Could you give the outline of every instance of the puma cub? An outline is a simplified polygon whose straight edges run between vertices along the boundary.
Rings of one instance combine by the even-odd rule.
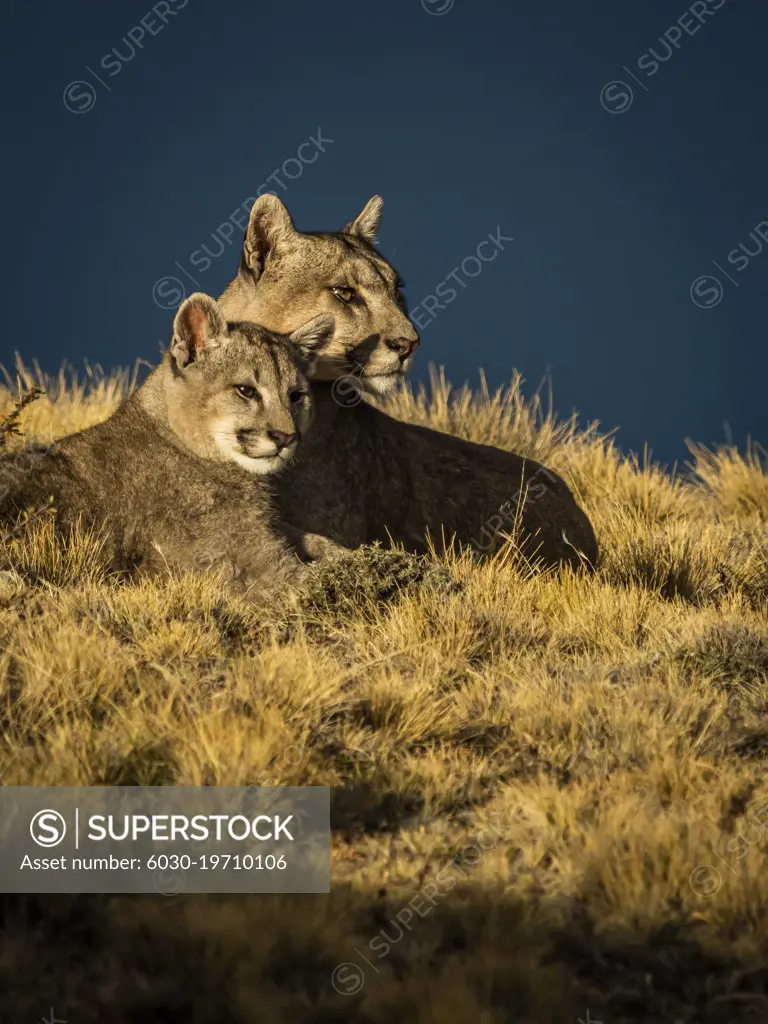
[[[185,301],[176,315],[172,342],[160,365],[109,420],[64,438],[43,452],[30,454],[27,471],[14,477],[14,456],[0,458],[0,522],[14,521],[23,509],[46,507],[51,499],[58,523],[68,525],[80,517],[88,525],[105,528],[110,562],[115,570],[219,569],[233,589],[244,592],[298,579],[302,563],[284,538],[292,531],[275,529],[268,480],[291,460],[313,419],[313,403],[306,375],[316,352],[333,334],[333,317],[322,315],[284,337],[249,322],[227,322],[216,301],[198,292]]]
[[[349,547],[391,539],[417,554],[428,551],[427,532],[438,545],[453,538],[482,555],[495,549],[505,534],[516,533],[523,553],[545,565],[595,566],[599,550],[591,523],[562,478],[529,458],[397,420],[362,399],[358,391],[384,395],[398,384],[409,367],[420,338],[408,318],[400,278],[374,245],[382,209],[381,197],[374,197],[359,216],[338,232],[298,232],[285,206],[276,196],[264,194],[254,204],[246,232],[239,272],[219,300],[229,316],[257,321],[285,334],[311,316],[332,311],[335,325],[332,338],[322,347],[312,371],[316,418],[312,434],[292,467],[277,480],[277,499],[285,519],[301,529],[330,538]]]

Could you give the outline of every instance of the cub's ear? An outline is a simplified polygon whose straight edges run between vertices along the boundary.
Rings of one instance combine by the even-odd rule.
[[[226,334],[227,327],[225,318],[215,300],[203,293],[194,293],[180,306],[174,321],[174,331],[170,348],[171,354],[178,366],[184,367],[195,361],[203,351],[218,347],[221,336]]]
[[[320,351],[332,338],[335,328],[335,322],[333,316],[329,314],[320,314],[290,334],[288,339],[295,349],[304,365],[306,372],[311,374],[314,367],[315,360]]]
[[[257,281],[263,271],[267,256],[284,240],[296,232],[288,210],[278,197],[270,194],[264,194],[257,199],[252,208],[245,236],[242,262]]]
[[[373,195],[357,218],[350,222],[342,229],[343,233],[355,235],[372,244],[376,242],[376,235],[380,225],[383,209],[383,198],[379,195]]]

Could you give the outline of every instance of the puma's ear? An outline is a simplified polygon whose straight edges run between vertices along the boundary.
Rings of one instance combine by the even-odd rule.
[[[343,233],[351,234],[361,238],[372,244],[376,242],[376,236],[381,220],[383,209],[383,198],[379,195],[373,195],[357,218],[347,224],[343,229]]]
[[[333,316],[326,313],[317,316],[299,328],[289,335],[289,340],[296,350],[305,367],[307,373],[311,373],[314,366],[315,359],[320,350],[331,340],[335,329],[335,322]]]
[[[201,352],[218,346],[222,335],[226,335],[226,321],[216,301],[206,294],[194,293],[180,307],[175,318],[173,335],[170,351],[178,366],[184,367],[197,360]]]
[[[257,280],[261,276],[267,256],[285,239],[296,233],[290,214],[281,200],[276,195],[264,194],[257,199],[252,208],[245,236],[243,254],[243,262]]]

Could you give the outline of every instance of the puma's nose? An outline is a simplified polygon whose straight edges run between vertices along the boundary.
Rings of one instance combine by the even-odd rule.
[[[401,359],[404,360],[410,356],[419,345],[419,341],[418,337],[414,338],[410,338],[400,337],[401,338],[389,339],[386,342],[387,347],[393,351],[397,352]]]
[[[296,432],[288,433],[278,430],[271,429],[266,432],[269,439],[273,441],[276,446],[278,451],[280,451],[294,442],[297,438]]]

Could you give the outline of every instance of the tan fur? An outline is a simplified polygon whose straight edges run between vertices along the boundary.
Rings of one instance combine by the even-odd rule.
[[[255,320],[283,333],[321,312],[334,312],[334,338],[320,351],[312,374],[317,413],[315,427],[294,466],[277,481],[278,499],[285,519],[296,526],[352,547],[389,537],[417,553],[426,550],[426,532],[437,542],[454,538],[481,554],[495,549],[500,535],[518,532],[524,553],[547,564],[595,565],[599,549],[590,523],[561,479],[537,463],[503,451],[397,421],[366,402],[355,402],[353,387],[383,395],[394,387],[408,368],[419,337],[410,321],[396,271],[373,246],[383,204],[377,196],[340,233],[298,233],[285,206],[276,196],[264,195],[255,202],[247,228],[239,273],[219,299],[228,316]],[[355,301],[343,301],[349,294],[338,289],[354,289]]]
[[[393,388],[410,365],[412,355],[420,340],[408,317],[396,270],[371,246],[382,205],[373,199],[360,216],[342,232],[315,234],[297,233],[286,208],[277,197],[266,194],[255,202],[246,234],[239,274],[219,300],[230,318],[250,319],[255,309],[271,329],[285,333],[322,312],[332,313],[336,325],[333,338],[319,354],[312,375],[315,380],[333,381],[348,374],[373,393],[384,394]],[[333,289],[352,289],[357,297],[351,302],[340,301]]]
[[[299,553],[306,554],[301,536],[289,527],[278,530],[268,480],[291,460],[313,417],[313,403],[306,375],[314,351],[332,332],[332,318],[319,317],[286,338],[249,323],[227,323],[215,301],[198,293],[184,303],[176,316],[173,341],[161,364],[109,420],[65,438],[45,451],[31,453],[21,474],[16,456],[0,458],[0,520],[8,524],[26,509],[45,507],[51,497],[59,526],[66,527],[77,520],[106,531],[108,556],[113,569],[153,572],[172,570],[218,570],[233,589],[263,598],[270,589],[301,578],[302,563],[284,537],[295,538]]]

